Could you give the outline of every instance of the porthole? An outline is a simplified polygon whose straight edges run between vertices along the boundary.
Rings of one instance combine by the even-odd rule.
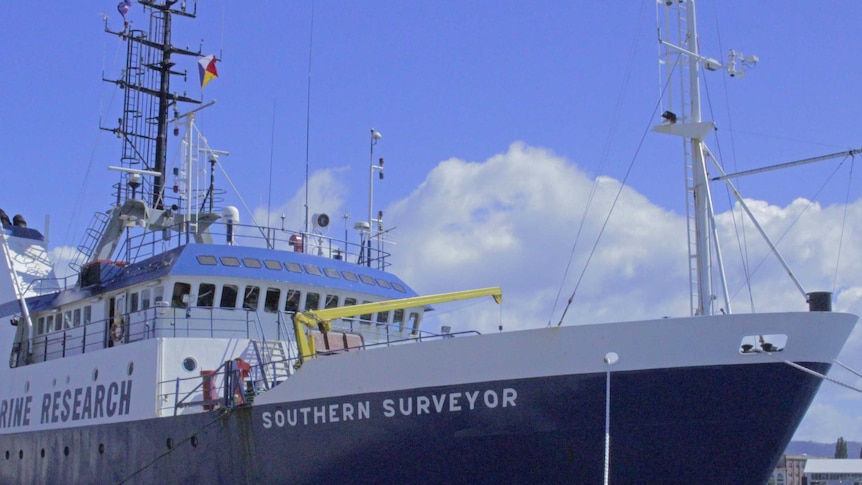
[[[93,381],[97,381],[99,373],[98,368],[94,368],[93,372],[92,373],[92,379]]]
[[[10,458],[10,451],[7,450],[5,454],[6,460],[9,460]]]
[[[70,452],[70,450],[68,446],[67,446],[65,447],[64,448],[64,456],[68,456]]]
[[[67,376],[65,379],[65,383],[68,385],[69,384],[71,379],[70,380],[70,376]]]
[[[29,380],[25,382],[24,391],[26,392],[24,393],[29,392],[30,387],[30,383]]]
[[[23,450],[19,450],[19,459],[23,459]]]
[[[173,448],[173,442],[172,438],[167,438],[166,445],[169,450]]]
[[[134,364],[131,360],[128,364],[127,369],[127,375],[130,376],[133,374],[134,368]]]
[[[192,357],[187,357],[183,360],[182,364],[183,368],[187,371],[190,372],[194,371],[197,367],[197,361]]]
[[[190,440],[193,447],[197,447],[198,445],[198,439],[196,435],[193,435]]]
[[[40,454],[42,459],[43,458],[45,457],[45,450],[46,449],[42,448]]]
[[[52,381],[52,386],[56,388],[57,380],[55,377]]]
[[[105,445],[102,443],[100,443],[98,449],[99,453],[102,454],[104,453],[105,449]]]

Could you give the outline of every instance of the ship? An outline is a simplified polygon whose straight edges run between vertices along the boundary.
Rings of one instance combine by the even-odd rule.
[[[643,321],[549,326],[493,333],[423,329],[423,317],[438,304],[471,298],[502,299],[500,288],[470,289],[421,296],[391,270],[381,218],[361,223],[359,242],[327,236],[330,217],[322,212],[305,218],[311,225],[296,231],[241,222],[238,209],[224,204],[225,192],[215,183],[220,150],[211,148],[194,120],[208,106],[171,88],[176,56],[204,57],[171,44],[175,21],[195,18],[197,3],[172,0],[138,0],[148,18],[146,31],[129,24],[104,30],[125,42],[128,61],[121,78],[110,80],[124,91],[124,110],[116,125],[104,126],[122,144],[110,209],[96,213],[82,240],[72,277],[56,278],[44,235],[19,217],[3,220],[0,240],[13,298],[0,305],[0,315],[14,327],[14,340],[5,343],[10,361],[0,372],[0,483],[765,483],[857,321],[857,316],[832,311],[829,292],[806,293],[809,312],[737,314],[715,304],[709,262],[714,259],[704,138],[713,127],[699,115],[698,70],[734,67],[698,54],[693,2],[665,2],[670,15],[683,19],[676,43],[661,41],[674,75],[685,74],[693,102],[665,111],[656,131],[685,139],[691,194],[692,315]],[[180,163],[168,168],[168,139],[182,131]],[[379,135],[372,129],[370,175],[383,169],[373,161],[373,145]]]

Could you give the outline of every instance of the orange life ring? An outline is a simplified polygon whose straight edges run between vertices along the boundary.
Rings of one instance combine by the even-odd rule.
[[[125,333],[125,327],[123,319],[124,317],[120,316],[115,318],[110,328],[110,333],[113,341],[118,343],[122,341]]]

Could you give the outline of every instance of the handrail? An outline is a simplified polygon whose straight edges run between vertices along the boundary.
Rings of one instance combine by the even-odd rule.
[[[228,234],[232,235],[233,245],[277,249],[357,262],[361,258],[366,258],[368,248],[359,243],[340,238],[322,234],[312,234],[299,230],[291,230],[275,227],[233,223],[229,232],[227,223],[219,221],[212,221],[206,230],[207,237],[200,239],[204,244],[227,245]],[[166,240],[160,237],[154,237],[154,232],[148,231],[133,235],[124,239],[115,253],[130,263],[136,262],[174,248],[187,244],[186,237],[172,237],[174,235],[183,236],[184,224],[178,223],[165,228],[173,235],[170,239]],[[377,263],[375,267],[383,271],[392,264],[387,261],[391,253],[379,248],[372,248],[371,260]],[[300,236],[301,243],[297,245],[295,236]]]

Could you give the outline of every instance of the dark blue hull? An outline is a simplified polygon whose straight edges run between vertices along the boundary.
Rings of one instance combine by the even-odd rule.
[[[605,374],[549,377],[345,397],[281,405],[239,407],[227,414],[208,413],[127,423],[10,435],[0,438],[0,482],[7,483],[159,483],[601,483],[603,477],[605,421]],[[611,378],[611,483],[765,483],[818,389],[820,380],[785,364],[766,364],[683,368],[614,373]],[[820,373],[829,370],[827,364],[805,364]]]

